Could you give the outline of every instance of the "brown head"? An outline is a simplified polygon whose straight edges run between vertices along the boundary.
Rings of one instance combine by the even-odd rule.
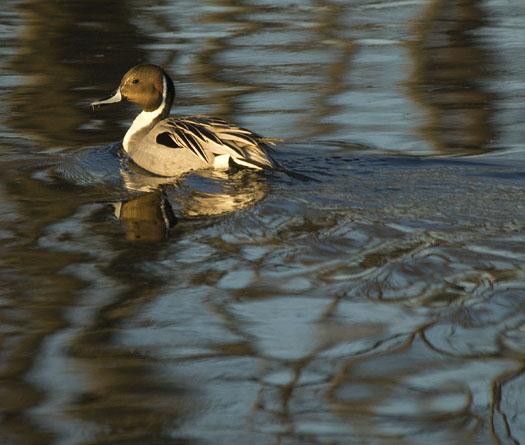
[[[124,99],[136,103],[145,111],[150,112],[156,110],[164,103],[165,112],[168,113],[174,98],[174,88],[173,83],[167,74],[158,66],[150,64],[142,64],[132,68],[124,75],[118,88],[114,95],[106,99],[94,102],[90,105],[97,106],[119,102]]]

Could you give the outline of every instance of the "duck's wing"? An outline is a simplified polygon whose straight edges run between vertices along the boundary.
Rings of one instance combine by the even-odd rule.
[[[156,134],[155,139],[158,144],[173,148],[187,149],[206,163],[210,163],[209,150],[206,150],[206,136],[198,128],[183,123],[180,119],[168,118],[159,123],[154,130]]]
[[[159,144],[175,148],[185,148],[207,163],[215,156],[222,155],[229,155],[234,162],[240,165],[256,169],[272,168],[277,165],[268,152],[274,143],[247,129],[232,125],[222,120],[205,116],[192,116],[190,117],[171,117],[161,121],[156,129],[156,140]]]

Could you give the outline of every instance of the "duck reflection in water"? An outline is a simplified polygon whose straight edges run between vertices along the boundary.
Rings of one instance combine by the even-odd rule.
[[[132,166],[121,170],[121,176],[126,189],[134,192],[139,191],[144,193],[137,197],[114,203],[115,216],[124,223],[126,238],[131,241],[148,242],[158,242],[168,238],[171,230],[180,220],[191,218],[212,217],[238,211],[250,207],[265,197],[267,188],[264,178],[250,171],[242,170],[232,173],[221,171],[209,171],[192,174],[182,178],[169,178],[152,176]]]
[[[131,241],[156,242],[168,238],[170,228],[176,224],[177,220],[174,214],[171,206],[164,193],[160,190],[145,194],[131,200],[119,202],[114,204],[116,217],[125,223],[126,238]]]

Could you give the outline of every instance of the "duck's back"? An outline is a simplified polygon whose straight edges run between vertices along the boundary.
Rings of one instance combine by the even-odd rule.
[[[127,150],[130,157],[141,167],[156,174],[164,176],[176,176],[186,171],[217,166],[216,157],[222,157],[221,167],[230,159],[239,165],[257,169],[272,168],[276,165],[269,152],[272,144],[257,134],[246,129],[229,124],[222,120],[205,116],[177,117],[172,116],[160,121],[146,136]]]
[[[250,130],[233,125],[223,120],[206,116],[193,116],[175,119],[175,118],[168,119],[177,129],[187,135],[195,135],[196,141],[204,141],[204,148],[216,156],[227,155],[231,156],[233,162],[255,169],[272,168],[277,166],[270,153],[273,148],[273,143],[267,139]]]

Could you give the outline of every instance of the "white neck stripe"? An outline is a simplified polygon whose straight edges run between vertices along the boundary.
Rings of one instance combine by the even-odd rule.
[[[162,99],[161,103],[158,108],[150,112],[146,111],[142,111],[134,120],[132,124],[126,133],[123,140],[123,147],[126,152],[130,151],[129,150],[129,143],[132,136],[144,128],[150,125],[163,112],[166,105],[167,93],[167,83],[166,76],[163,76],[163,86]]]

